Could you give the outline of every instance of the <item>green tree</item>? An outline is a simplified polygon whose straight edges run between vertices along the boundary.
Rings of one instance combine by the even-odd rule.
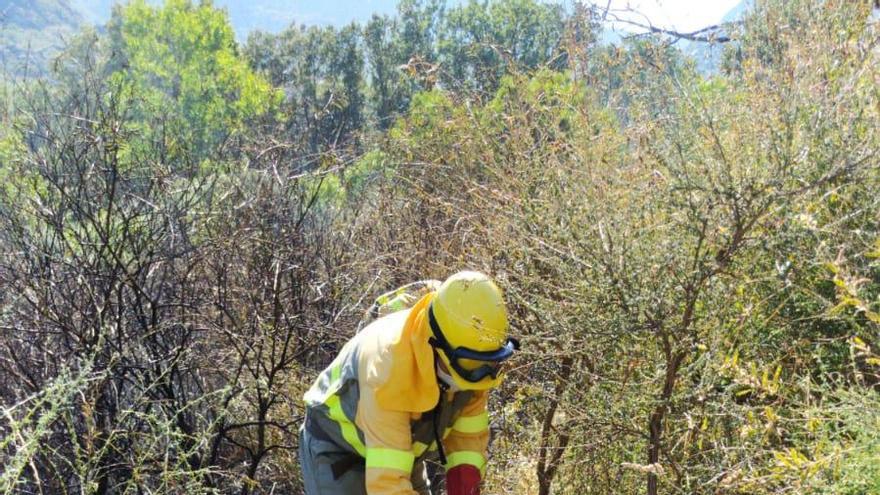
[[[402,63],[395,55],[393,49],[393,36],[395,23],[393,19],[387,16],[374,15],[364,28],[364,43],[367,59],[370,90],[369,97],[377,125],[381,129],[386,129],[393,124],[393,118],[396,113],[402,110],[401,98],[398,98],[401,76],[397,69],[398,64]]]
[[[266,75],[274,85],[283,89],[286,96],[282,106],[285,122],[285,138],[310,154],[316,156],[325,151],[357,143],[357,136],[364,126],[365,105],[363,76],[364,68],[363,53],[359,28],[353,24],[338,30],[332,27],[292,26],[277,35],[257,33],[251,35],[245,48],[245,54],[254,68]]]
[[[229,140],[245,131],[251,119],[272,111],[280,95],[260,76],[255,74],[238,54],[233,31],[225,11],[216,9],[209,0],[196,5],[189,0],[169,0],[161,7],[154,7],[141,0],[136,0],[115,10],[109,26],[113,58],[109,67],[112,72],[110,78],[121,87],[131,87],[139,103],[137,109],[145,138],[168,141],[172,150],[190,150],[197,158],[221,149]]]
[[[415,93],[421,90],[429,90],[438,82],[437,49],[445,12],[442,3],[436,0],[404,0],[399,3],[397,15],[393,17],[374,15],[363,28],[363,41],[367,64],[368,79],[370,88],[369,96],[372,112],[380,129],[384,130],[393,125],[395,119],[406,111]]]
[[[468,4],[453,8],[446,14],[439,39],[439,59],[443,68],[444,84],[450,88],[463,87],[492,92],[497,88],[501,78],[511,70],[528,70],[543,67],[558,69],[565,67],[567,60],[563,53],[562,46],[568,17],[561,5],[544,3],[533,0],[499,0],[491,2],[471,0]]]
[[[355,24],[350,24],[339,31],[334,44],[330,67],[330,72],[337,75],[342,96],[344,100],[343,104],[339,106],[338,124],[339,134],[345,136],[361,129],[363,125],[364,113],[363,81],[364,63],[361,42],[361,29]]]

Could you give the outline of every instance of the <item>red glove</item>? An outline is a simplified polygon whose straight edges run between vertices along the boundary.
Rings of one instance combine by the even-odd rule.
[[[446,478],[446,487],[448,495],[480,495],[480,472],[475,466],[467,464],[461,464],[447,471]]]

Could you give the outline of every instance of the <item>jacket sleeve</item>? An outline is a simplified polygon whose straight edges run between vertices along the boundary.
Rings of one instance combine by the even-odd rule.
[[[355,421],[358,428],[363,432],[366,455],[366,467],[365,485],[367,495],[418,495],[410,481],[415,457],[413,453],[410,421],[411,413],[400,411],[393,411],[381,407],[376,399],[375,389],[367,382],[362,384]]]
[[[446,466],[447,471],[457,466],[466,464],[476,467],[483,476],[485,472],[489,439],[489,418],[487,408],[487,401],[488,395],[487,391],[479,391],[466,405],[459,416],[454,422],[448,435],[443,442],[447,460]]]

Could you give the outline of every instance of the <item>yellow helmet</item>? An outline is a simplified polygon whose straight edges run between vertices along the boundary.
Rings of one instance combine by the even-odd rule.
[[[435,349],[458,387],[465,390],[480,390],[497,386],[501,381],[500,364],[511,356],[519,346],[517,341],[508,337],[508,320],[502,292],[492,280],[480,272],[463,271],[449,277],[440,287],[430,305],[428,313],[432,336],[429,341]]]

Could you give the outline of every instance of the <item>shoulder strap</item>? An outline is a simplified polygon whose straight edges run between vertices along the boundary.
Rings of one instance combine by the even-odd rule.
[[[427,279],[410,283],[393,290],[385,293],[377,297],[362,319],[359,325],[359,330],[380,317],[399,311],[411,308],[414,304],[427,294],[437,290],[442,282],[431,279]]]

